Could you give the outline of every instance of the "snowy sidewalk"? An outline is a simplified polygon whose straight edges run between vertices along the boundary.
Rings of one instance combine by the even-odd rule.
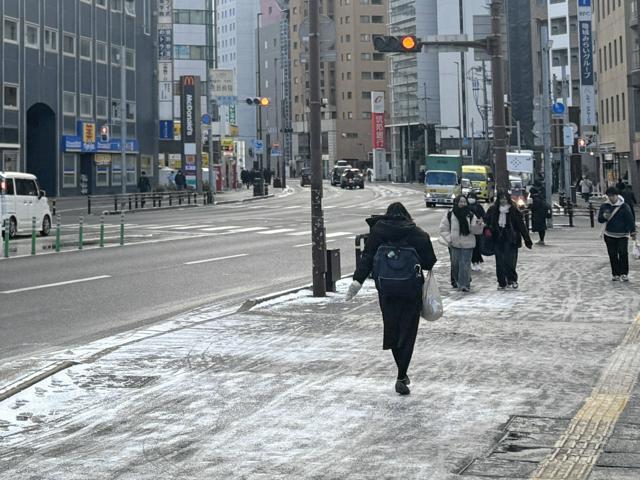
[[[342,293],[315,300],[305,291],[263,303],[244,313],[208,309],[157,326],[58,354],[51,360],[80,362],[0,403],[0,479],[50,479],[100,479],[271,479],[275,478],[362,479],[432,479],[529,478],[545,462],[594,391],[618,393],[610,376],[620,372],[633,383],[640,372],[640,336],[628,334],[640,309],[640,262],[634,262],[631,284],[611,283],[605,248],[595,229],[558,229],[548,234],[548,246],[520,252],[520,291],[497,292],[490,258],[484,272],[474,275],[472,294],[451,293],[448,287],[448,259],[439,244],[437,274],[445,299],[445,317],[436,323],[422,323],[410,372],[412,394],[403,398],[394,393],[395,367],[390,352],[381,351],[382,325],[374,287],[369,281],[353,302],[343,303]],[[607,453],[599,457],[616,476],[605,477],[597,465],[590,478],[639,478],[634,462]],[[616,426],[639,423],[635,411],[625,410]],[[620,361],[617,368],[606,368],[612,358]],[[633,444],[629,427],[622,439]],[[632,394],[627,406],[638,405]],[[338,285],[344,293],[349,280]]]

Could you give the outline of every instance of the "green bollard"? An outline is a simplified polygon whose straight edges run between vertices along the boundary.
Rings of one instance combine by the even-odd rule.
[[[124,224],[125,218],[124,213],[125,212],[121,213],[120,236],[120,246],[124,246],[125,229]]]
[[[31,255],[36,255],[36,216],[32,217],[32,226],[31,245]]]
[[[81,250],[83,249],[83,229],[84,217],[80,215],[79,222],[79,236],[78,249]]]
[[[56,220],[56,228],[55,247],[55,251],[59,253],[60,252],[61,244],[61,217],[58,213]]]
[[[7,258],[9,257],[10,225],[10,221],[11,220],[7,219],[4,222],[5,227],[4,230],[4,257]]]
[[[99,245],[100,247],[104,247],[104,215],[101,215],[100,220],[100,241]]]

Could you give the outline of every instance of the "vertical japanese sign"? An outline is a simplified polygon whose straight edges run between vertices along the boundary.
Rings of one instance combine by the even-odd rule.
[[[172,0],[158,0],[158,23],[170,23],[172,20]]]
[[[581,87],[581,126],[596,126],[596,106],[594,76],[593,51],[592,19],[591,0],[578,0],[579,40],[580,65]]]
[[[385,103],[384,92],[372,91],[371,94],[372,129],[372,149],[385,149]]]

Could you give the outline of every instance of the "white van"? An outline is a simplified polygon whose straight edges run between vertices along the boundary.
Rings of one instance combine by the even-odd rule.
[[[18,234],[30,234],[32,227],[32,217],[36,217],[36,227],[42,236],[50,234],[52,218],[46,194],[39,186],[37,179],[34,175],[15,172],[0,172],[0,221],[3,236],[5,232],[5,220],[9,220],[9,235],[12,239]]]

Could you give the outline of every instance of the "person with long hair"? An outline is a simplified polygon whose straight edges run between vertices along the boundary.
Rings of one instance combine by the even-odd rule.
[[[636,225],[632,210],[623,197],[617,188],[611,187],[606,190],[607,201],[601,205],[598,216],[599,223],[604,224],[603,236],[606,244],[611,267],[613,281],[620,281],[627,282],[629,271],[628,248],[629,238],[636,239]]]
[[[479,219],[483,219],[486,213],[479,201],[476,192],[473,191],[468,194],[467,199],[470,211]],[[480,241],[481,235],[476,235],[476,245],[473,251],[471,262],[471,271],[481,271],[481,265],[484,261],[480,251]]]
[[[470,209],[465,196],[459,195],[454,200],[453,208],[443,216],[440,226],[440,234],[449,247],[451,255],[451,271],[453,282],[461,292],[469,292],[471,279],[471,262],[474,249],[476,245],[476,235],[481,234],[484,226],[482,219],[477,217]]]
[[[526,247],[531,250],[533,244],[521,213],[512,200],[510,194],[503,190],[498,192],[495,203],[489,209],[485,219],[490,230],[495,252],[496,268],[496,273],[498,284],[498,290],[504,290],[508,287],[518,289],[517,263],[518,259],[518,249],[522,247],[523,240]]]
[[[415,249],[422,271],[431,271],[437,261],[429,235],[415,224],[411,216],[402,203],[397,202],[389,205],[385,215],[370,217],[367,221],[370,227],[370,234],[366,242],[361,258],[353,275],[353,280],[344,299],[349,302],[358,292],[374,267],[374,258],[380,246],[393,245]],[[383,350],[391,349],[397,368],[395,387],[396,392],[402,395],[408,395],[410,381],[407,374],[414,348],[422,305],[422,288],[399,295],[389,295],[382,292],[380,286],[376,283],[384,325]]]

